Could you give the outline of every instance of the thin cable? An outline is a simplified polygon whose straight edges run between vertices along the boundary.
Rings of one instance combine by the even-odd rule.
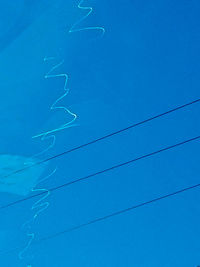
[[[99,222],[103,221],[116,216],[121,215],[125,213],[129,212],[135,209],[141,208],[141,207],[149,205],[164,199],[166,199],[196,188],[200,187],[200,183],[199,183],[192,186],[189,186],[181,189],[177,191],[175,191],[171,193],[159,196],[156,198],[146,201],[140,203],[124,209],[119,210],[115,212],[109,214],[89,221],[85,223],[81,224],[78,225],[56,233],[37,240],[35,240],[35,245],[39,244],[46,241],[57,237],[63,235],[80,229]],[[0,251],[0,255],[8,253],[11,253],[19,249],[20,249],[20,247],[16,247],[7,251]]]
[[[133,210],[159,201],[179,194],[196,188],[199,187],[200,187],[200,183],[199,183],[192,186],[186,187],[168,194],[160,196],[156,198],[143,202],[140,203],[124,209],[111,213],[102,217],[99,217],[93,220],[91,220],[85,223],[81,224],[78,225],[56,233],[40,239],[36,241],[36,244],[40,243],[47,240],[51,239],[64,234],[71,232],[90,225],[93,224],[106,220],[112,217],[113,217],[129,212]]]
[[[145,154],[139,157],[131,159],[131,160],[118,164],[105,169],[91,174],[77,179],[71,181],[53,188],[49,189],[50,192],[52,192],[66,187],[76,183],[81,182],[88,179],[93,177],[110,171],[121,167],[132,163],[138,161],[152,156],[163,152],[174,148],[185,144],[196,140],[200,139],[200,136],[196,136],[196,137],[191,138],[175,144],[152,152],[151,153]],[[17,204],[21,203],[25,201],[44,194],[44,192],[41,192],[39,193],[14,202],[12,202],[6,205],[0,207],[0,209],[4,209]]]
[[[113,136],[129,130],[133,128],[149,122],[156,119],[161,117],[179,110],[192,105],[200,102],[200,98],[197,99],[190,102],[174,108],[167,111],[146,119],[137,123],[135,123],[127,127],[116,131],[93,140],[63,152],[55,155],[46,159],[37,162],[24,168],[20,169],[19,169],[4,176],[3,178],[7,178],[8,177],[24,171],[33,167],[47,162],[63,156],[72,152],[83,148],[103,140]]]

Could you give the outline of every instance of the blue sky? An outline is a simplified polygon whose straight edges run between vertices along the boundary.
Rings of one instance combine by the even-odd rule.
[[[56,127],[70,119],[69,114],[49,109],[52,105],[63,93],[63,79],[44,79],[45,75],[56,64],[64,60],[57,73],[63,73],[69,76],[68,86],[71,92],[59,103],[78,115],[75,126],[55,133],[55,146],[37,158],[43,159],[170,109],[199,98],[199,69],[200,21],[199,17],[200,5],[199,1],[174,1],[170,0],[156,1],[86,1],[82,3],[94,7],[94,12],[81,23],[81,27],[102,26],[106,29],[103,38],[99,38],[100,32],[95,30],[76,32],[69,34],[70,27],[84,15],[84,11],[77,8],[78,1],[42,1],[41,5],[33,5],[21,0],[17,7],[2,0],[2,43],[0,57],[0,84],[1,154],[18,155],[29,157],[38,153],[50,145],[51,140],[32,139],[32,136]],[[200,202],[199,188],[119,216],[92,225],[38,244],[33,243],[20,262],[17,251],[1,254],[2,267],[33,265],[31,266],[116,267],[181,267],[196,266],[200,263],[199,226]],[[52,193],[48,198],[49,206],[30,226],[35,235],[36,240],[116,211],[199,182],[200,178],[199,151],[200,146],[199,141],[195,141],[93,178]],[[56,168],[56,173],[39,185],[39,188],[50,188],[159,149],[196,136],[200,134],[199,117],[200,104],[196,104],[80,150],[74,152],[50,162],[46,169],[46,175]],[[25,246],[27,242],[26,234],[20,226],[35,214],[31,209],[34,201],[30,200],[1,211],[0,250],[4,252],[14,247]],[[20,199],[22,197],[2,192],[0,196],[1,205]],[[44,57],[55,57],[53,61],[44,62]]]

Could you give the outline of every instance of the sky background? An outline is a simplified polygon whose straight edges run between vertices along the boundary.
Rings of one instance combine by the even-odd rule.
[[[61,109],[56,111],[50,109],[57,99],[64,94],[64,78],[51,78],[45,79],[45,75],[57,64],[64,60],[63,64],[55,70],[54,74],[67,74],[69,78],[67,86],[70,90],[68,95],[59,102],[59,106],[66,107],[78,116],[73,126],[67,129],[55,132],[55,145],[35,158],[42,160],[109,133],[199,98],[200,78],[199,74],[200,66],[200,2],[196,0],[152,0],[84,1],[82,5],[94,7],[94,12],[75,27],[83,29],[87,27],[104,27],[106,32],[103,36],[100,30],[83,30],[69,33],[70,28],[88,13],[78,8],[78,1],[68,0],[34,1],[27,0],[7,1],[1,0],[0,17],[0,119],[1,123],[0,140],[0,153],[15,156],[32,157],[50,146],[53,139],[31,138],[37,134],[54,129],[71,120],[72,116]],[[31,226],[30,232],[35,232],[35,239],[21,260],[18,256],[20,249],[12,250],[17,247],[25,247],[28,242],[26,231],[21,226],[35,215],[36,209],[30,210],[37,199],[32,199],[0,211],[0,263],[2,267],[24,266],[41,267],[45,266],[96,267],[195,267],[200,264],[200,190],[196,189],[80,229],[37,244],[37,240],[91,220],[200,182],[199,141],[195,141],[92,178],[51,193],[47,199],[50,207],[41,213]],[[44,177],[56,169],[55,174],[35,187],[48,189],[145,154],[200,135],[199,115],[200,103],[191,106],[51,161],[45,166]],[[0,200],[1,206],[23,198],[14,193],[0,192]],[[30,173],[22,174],[25,183],[33,176],[30,168]],[[13,182],[20,187],[17,179],[14,175]],[[45,57],[53,57],[53,60],[44,61]],[[4,167],[1,161],[0,168]]]

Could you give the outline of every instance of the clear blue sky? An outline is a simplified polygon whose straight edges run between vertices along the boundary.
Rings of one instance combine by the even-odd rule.
[[[44,1],[31,5],[31,1],[19,0],[16,4],[1,0],[0,71],[0,118],[1,122],[0,141],[1,154],[31,156],[45,149],[51,140],[31,139],[36,134],[56,128],[71,118],[66,112],[49,110],[51,106],[63,93],[63,79],[54,78],[44,79],[45,74],[56,64],[64,60],[57,73],[68,73],[70,94],[59,103],[78,115],[75,126],[55,133],[56,140],[54,146],[38,158],[43,159],[106,134],[188,102],[199,98],[200,82],[199,76],[200,66],[200,2],[196,0],[152,0],[86,1],[82,3],[94,7],[94,12],[81,23],[79,27],[102,26],[106,29],[102,39],[99,31],[94,30],[69,33],[70,27],[84,15],[84,11],[77,8],[78,1]],[[187,267],[200,265],[200,190],[196,189],[83,228],[38,244],[33,243],[22,260],[18,259],[18,251],[0,254],[0,263],[2,267],[24,266],[41,267],[45,266],[60,267]],[[52,193],[48,198],[49,208],[41,213],[31,226],[31,231],[35,233],[35,240],[42,238],[105,215],[200,182],[199,140],[184,145],[98,176]],[[143,125],[50,162],[46,170],[46,176],[57,166],[57,173],[38,186],[47,189],[173,144],[200,135],[199,113],[200,105],[198,103]],[[21,229],[21,225],[33,216],[35,211],[31,211],[31,206],[35,203],[33,199],[1,211],[0,229],[0,250],[3,252],[19,246],[25,246],[27,242],[26,233]],[[1,192],[0,199],[2,205],[22,198],[23,197]],[[43,62],[44,57],[55,57],[55,61]]]

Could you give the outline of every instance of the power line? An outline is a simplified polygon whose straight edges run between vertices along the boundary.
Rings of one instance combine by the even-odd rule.
[[[66,183],[50,189],[48,190],[52,192],[66,187],[76,183],[84,181],[98,175],[108,172],[126,165],[128,165],[134,162],[144,159],[163,152],[185,144],[196,140],[200,139],[200,136],[196,136],[196,137],[191,138],[175,144],[170,146],[166,147],[160,149],[147,154],[145,154],[139,157],[131,159],[131,160],[124,162],[121,163],[102,170],[83,177],[81,177]],[[7,207],[13,206],[17,204],[21,203],[25,201],[41,195],[45,194],[45,192],[40,192],[40,193],[30,196],[27,197],[23,199],[12,202],[6,205],[0,207],[0,209],[9,208]]]
[[[46,159],[39,161],[33,164],[17,170],[6,175],[2,178],[6,178],[9,177],[18,173],[34,167],[34,166],[42,164],[55,159],[63,156],[72,152],[83,148],[103,140],[113,136],[129,130],[136,127],[154,120],[184,108],[200,102],[200,98],[197,99],[192,101],[188,103],[181,105],[167,111],[154,116],[148,118],[144,120],[133,124],[129,126],[116,131],[93,140],[63,152],[55,155]]]
[[[89,221],[85,223],[83,223],[59,232],[53,234],[37,240],[35,240],[34,244],[36,244],[36,245],[49,240],[68,233],[75,231],[93,224],[103,221],[116,216],[121,215],[123,214],[139,208],[152,204],[161,200],[169,198],[196,188],[200,187],[200,183],[199,183],[192,186],[185,187],[177,191],[171,192],[171,193],[159,196],[156,198],[151,199],[132,206],[124,209],[119,210],[101,217],[96,217],[98,218]],[[21,247],[17,247],[6,251],[0,251],[0,255],[13,252],[17,250],[21,249]]]
[[[124,209],[111,213],[102,217],[99,217],[95,219],[89,221],[85,223],[81,224],[78,225],[56,233],[40,239],[36,241],[36,243],[40,243],[47,240],[51,239],[64,234],[71,232],[90,225],[93,224],[109,219],[109,218],[117,216],[131,211],[138,208],[149,205],[164,199],[169,198],[171,197],[187,191],[200,187],[200,183],[199,183],[192,186],[186,187],[168,194],[162,195],[147,201],[143,202],[140,203]]]

